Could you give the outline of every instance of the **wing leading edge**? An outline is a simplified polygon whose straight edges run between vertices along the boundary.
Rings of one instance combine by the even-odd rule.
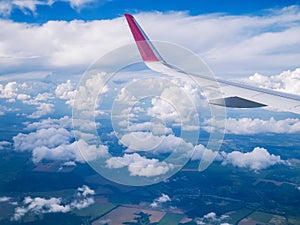
[[[196,77],[201,83],[202,87],[209,89],[213,92],[216,88],[221,88],[222,98],[215,98],[217,99],[210,98],[209,103],[212,104],[228,107],[241,108],[252,108],[270,106],[280,110],[292,112],[300,115],[300,96],[260,88],[224,80],[218,79],[213,80],[211,77],[200,75],[189,74]],[[142,58],[147,67],[154,71],[172,76],[177,76],[186,75],[188,73],[168,64],[159,54],[150,40],[136,21],[133,16],[129,14],[124,14],[129,25],[130,29]],[[219,87],[210,84],[214,81],[218,81]]]

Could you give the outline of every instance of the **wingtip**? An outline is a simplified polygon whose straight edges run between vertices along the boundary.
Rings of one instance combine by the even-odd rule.
[[[142,57],[143,61],[148,62],[160,61],[160,57],[161,58],[159,54],[151,43],[151,42],[137,22],[131,14],[126,14],[128,13],[124,14],[124,15],[127,21],[132,34]]]
[[[130,14],[126,13],[123,15],[127,18],[135,18]]]

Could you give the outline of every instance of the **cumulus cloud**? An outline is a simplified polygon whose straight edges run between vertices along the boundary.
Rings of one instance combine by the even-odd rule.
[[[83,185],[77,189],[76,199],[71,202],[67,204],[62,198],[58,198],[54,197],[48,199],[39,197],[33,197],[35,198],[29,196],[25,197],[22,203],[23,205],[16,208],[14,214],[10,220],[16,221],[20,220],[24,216],[27,214],[34,214],[36,215],[50,213],[66,213],[71,211],[75,209],[80,209],[85,208],[94,203],[93,194],[94,196],[95,192],[87,186]]]
[[[163,120],[161,121],[172,122],[187,124],[192,121],[198,116],[196,110],[196,106],[199,105],[199,100],[203,99],[200,93],[200,87],[190,86],[184,82],[181,84],[177,82],[176,86],[165,87],[159,97],[152,98],[152,107],[148,109],[148,115]]]
[[[207,158],[209,159],[214,158],[214,161],[221,162],[221,165],[226,165],[230,164],[236,167],[257,171],[264,169],[277,164],[285,164],[288,162],[280,158],[282,157],[272,154],[270,154],[267,149],[259,147],[254,148],[252,151],[248,152],[233,151],[228,153],[223,151],[221,152],[216,152],[211,150],[200,144],[195,146],[195,150],[191,160],[201,160]]]
[[[58,119],[50,119],[44,120],[40,122],[36,122],[28,125],[26,129],[32,131],[27,134],[19,133],[17,136],[13,137],[13,146],[15,151],[27,151],[32,152],[32,159],[35,164],[43,160],[52,160],[65,162],[66,161],[73,161],[83,163],[86,161],[94,160],[100,157],[108,157],[108,148],[102,145],[98,146],[88,144],[85,140],[81,139],[74,141],[73,133],[70,129],[70,118],[66,117]],[[84,151],[84,158],[82,155],[81,151]]]
[[[4,148],[11,145],[11,143],[7,141],[6,141],[0,141],[0,150],[6,149]]]
[[[175,79],[170,80],[167,77],[153,78],[153,76],[145,79],[138,79],[132,82],[130,88],[126,87],[122,88],[117,98],[118,104],[122,105],[122,111],[116,115],[120,119],[119,126],[129,131],[145,131],[145,129],[151,130],[153,134],[163,133],[169,133],[172,131],[170,127],[175,126],[180,126],[184,130],[199,130],[199,126],[197,126],[198,118],[197,110],[198,110],[204,113],[204,108],[208,106],[206,99],[202,96],[201,89],[196,83],[183,77],[183,79]],[[140,118],[150,118],[151,122],[141,123],[135,123]],[[140,96],[147,96],[147,101],[143,102],[144,98],[140,99]],[[133,85],[136,88],[132,88]]]
[[[166,173],[175,167],[171,164],[167,164],[165,161],[161,162],[157,159],[149,159],[145,157],[143,157],[136,153],[132,153],[134,154],[126,154],[122,157],[112,157],[106,160],[106,167],[109,168],[116,169],[121,168],[128,167],[128,170],[131,176],[142,176],[149,177],[161,175]]]
[[[214,159],[216,161],[221,161],[222,159],[220,157],[219,153],[210,149],[206,148],[204,145],[200,144],[199,144],[195,146],[193,156],[192,154],[191,160],[203,160],[208,159],[205,161],[210,161],[210,159]]]
[[[69,144],[63,144],[56,147],[54,147],[50,148],[46,146],[36,147],[32,150],[32,159],[34,163],[38,163],[43,160],[45,159],[53,161],[68,161],[73,160],[77,162],[84,163],[87,161],[92,161],[97,159],[98,158],[106,157],[108,156],[107,147],[103,146],[98,147],[95,145],[90,145],[83,140],[81,139],[79,140]],[[83,153],[81,153],[81,150],[85,152],[83,158]]]
[[[51,100],[55,97],[53,97],[52,93],[46,92],[44,93],[40,93],[36,96],[31,99],[22,101],[24,104],[33,105],[35,105],[37,110],[30,115],[29,114],[28,118],[39,118],[43,116],[48,115],[54,112],[54,104],[51,103]]]
[[[89,195],[94,195],[95,193],[95,191],[91,189],[86,185],[82,185],[84,186],[80,187],[77,189],[78,191],[77,195],[80,197],[82,196],[85,197]]]
[[[7,202],[11,200],[11,197],[3,196],[4,197],[0,197],[0,202]]]
[[[21,101],[24,105],[32,105],[36,107],[36,111],[29,115],[28,114],[28,118],[39,118],[50,114],[54,112],[54,106],[53,101],[54,97],[52,93],[48,92],[41,92],[47,89],[48,90],[52,84],[48,84],[41,82],[24,82],[18,83],[14,81],[13,82],[9,82],[4,85],[0,84],[0,98],[7,99],[7,102],[16,102],[17,100]],[[17,110],[9,109],[11,111],[15,111]]]
[[[28,87],[26,83],[22,83],[20,84],[16,82],[8,82],[8,83],[4,85],[0,84],[0,98],[3,98],[7,99],[12,102],[15,101],[17,100],[15,99],[21,100],[25,100],[29,98],[30,98],[30,96],[21,92],[24,92]]]
[[[3,66],[3,72],[12,70],[16,72],[20,71],[23,72],[25,68],[34,71],[46,71],[68,67],[73,67],[77,73],[84,70],[89,65],[104,54],[121,45],[129,42],[131,34],[126,32],[125,20],[114,19],[113,22],[109,20],[103,21],[93,21],[87,22],[76,20],[70,22],[62,21],[50,21],[41,25],[31,25],[24,23],[18,23],[6,20],[0,20],[0,24],[1,28],[0,35],[7,38],[3,40],[4,51],[1,54],[3,57],[0,63],[1,67]],[[110,31],[108,32],[98,32],[100,31]],[[110,27],[114,27],[113,31]]]
[[[283,164],[284,162],[280,157],[273,154],[270,154],[265,148],[255,147],[252,152],[248,152],[244,153],[236,151],[235,151],[228,153],[222,152],[221,154],[224,158],[222,163],[223,165],[232,164],[232,165],[237,167],[244,168],[257,171],[260,170],[265,169],[276,164]]]
[[[71,129],[72,127],[72,120],[70,117],[66,116],[63,117],[58,119],[49,118],[41,120],[41,121],[29,123],[29,121],[23,124],[27,126],[24,129],[28,131],[40,130],[43,129],[56,128],[56,129],[60,128]]]
[[[73,137],[71,132],[68,131],[64,128],[49,128],[47,129],[40,129],[35,132],[32,132],[28,134],[19,133],[18,135],[13,138],[15,150],[20,151],[31,151],[37,147],[42,147],[46,146],[50,148],[54,148],[69,143]]]
[[[119,142],[128,148],[126,152],[151,151],[155,154],[170,153],[174,151],[180,143],[185,144],[187,149],[192,148],[192,144],[185,143],[183,139],[172,134],[168,135],[163,135],[157,136],[150,132],[129,132],[131,133],[127,133],[120,138]]]
[[[225,222],[229,217],[228,215],[224,215],[218,216],[215,212],[211,212],[207,214],[200,218],[195,219],[196,224],[199,225],[212,224],[229,225],[229,224]]]
[[[75,85],[69,80],[68,80],[64,83],[62,83],[57,86],[55,90],[55,96],[66,101],[66,104],[69,105],[73,106],[74,102],[74,99],[76,95]]]
[[[281,73],[277,75],[269,76],[265,76],[261,74],[257,73],[256,73],[248,78],[250,81],[259,86],[263,88],[273,89],[274,90],[293,94],[300,95],[300,68],[296,68],[295,70],[288,70]]]
[[[97,104],[97,99],[99,94],[104,94],[108,92],[109,90],[108,86],[106,85],[105,80],[106,73],[102,72],[103,73],[97,73],[93,74],[81,85],[77,88],[73,109],[74,109],[86,114],[90,114],[94,115],[96,113],[94,109],[96,108]]]
[[[49,103],[39,103],[39,105],[37,107],[37,111],[33,112],[32,114],[27,117],[30,118],[34,119],[39,118],[43,116],[49,115],[54,112],[54,108],[53,110],[54,105]]]
[[[228,118],[227,120],[225,132],[229,133],[241,135],[245,135],[263,133],[296,133],[300,132],[300,120],[297,118],[290,118],[279,120],[275,120],[272,116],[269,120],[265,120],[256,118]],[[211,127],[211,120],[206,120],[204,123],[203,129],[210,131]],[[218,127],[213,127],[216,128]]]
[[[171,199],[167,194],[163,194],[158,198],[154,199],[154,200],[150,205],[151,207],[156,208],[162,204],[163,203],[170,202],[171,200]]]
[[[63,166],[71,167],[72,166],[76,166],[76,163],[73,161],[68,161],[64,163],[63,162]]]

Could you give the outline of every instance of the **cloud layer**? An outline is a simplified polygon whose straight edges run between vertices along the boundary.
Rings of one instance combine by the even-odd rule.
[[[271,72],[298,67],[299,53],[294,50],[299,48],[300,42],[299,32],[300,28],[299,22],[300,12],[298,5],[285,8],[266,11],[263,16],[247,15],[236,16],[220,14],[214,14],[191,16],[184,12],[161,13],[140,13],[135,16],[149,36],[156,40],[160,40],[172,42],[185,46],[204,57],[207,62],[217,74],[228,74],[244,75],[264,71]],[[99,57],[117,47],[129,43],[134,42],[123,17],[110,20],[92,21],[87,22],[81,21],[50,21],[41,25],[30,25],[4,20],[0,21],[1,30],[0,34],[2,38],[1,65],[2,71],[8,72],[30,68],[36,70],[55,70],[63,67],[84,68]],[[33,12],[38,4],[49,4],[56,1],[15,1],[1,1],[2,9],[9,8],[14,4],[29,10]],[[70,0],[72,7],[80,7],[91,2],[91,0]],[[152,26],[159,20],[161,26]]]
[[[300,120],[297,118],[290,118],[279,120],[275,120],[272,116],[269,120],[265,120],[256,118],[227,118],[226,128],[225,132],[227,133],[241,135],[250,135],[262,133],[276,133],[274,134],[286,133],[290,134],[295,133],[300,133]],[[211,127],[211,120],[206,120],[203,127],[206,131],[210,131]],[[213,127],[216,129],[218,127]]]

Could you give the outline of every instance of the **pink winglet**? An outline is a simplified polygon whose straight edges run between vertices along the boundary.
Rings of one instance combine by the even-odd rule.
[[[151,62],[160,61],[159,58],[160,56],[156,52],[150,41],[146,35],[136,21],[133,16],[129,14],[125,14],[125,16],[131,31],[136,43],[142,58],[144,62]]]

